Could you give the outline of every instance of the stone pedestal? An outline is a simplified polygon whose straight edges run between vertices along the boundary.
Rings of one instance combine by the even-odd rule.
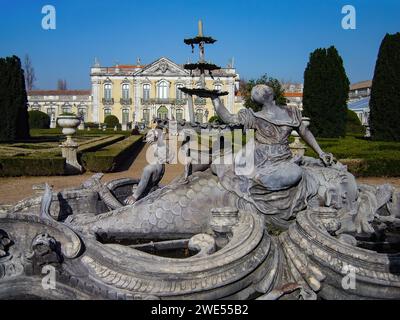
[[[126,123],[125,125],[124,122],[121,127],[121,130],[124,131],[128,131],[128,127]]]
[[[305,152],[306,148],[307,149],[306,145],[301,142],[300,139],[298,132],[294,131],[293,131],[291,135],[295,138],[295,141],[289,145],[290,148],[293,155],[294,156],[298,155],[299,156],[304,156]],[[310,118],[306,117],[303,117],[302,120],[303,124],[307,127],[309,126],[310,122]]]
[[[67,140],[63,143],[60,146],[62,150],[62,155],[66,160],[66,170],[67,174],[75,174],[84,172],[82,167],[79,163],[77,157],[78,144],[72,140],[71,136],[67,136]]]
[[[85,125],[83,120],[82,120],[78,127],[78,130],[84,130],[85,129]]]
[[[63,128],[62,133],[67,137],[66,141],[61,144],[60,147],[62,151],[62,155],[66,160],[66,174],[77,174],[82,173],[83,169],[81,165],[78,163],[77,154],[78,144],[72,140],[72,135],[76,133],[76,128],[80,125],[81,121],[78,117],[74,116],[60,116],[57,121],[60,127]]]
[[[299,156],[304,156],[305,152],[305,151],[307,148],[300,140],[300,138],[297,132],[293,130],[292,135],[293,137],[294,135],[295,141],[289,145],[290,148],[293,155],[294,156],[298,155]]]
[[[225,207],[223,208],[213,208],[211,211],[211,215],[210,226],[214,233],[215,237],[216,244],[218,248],[222,248],[228,243],[232,233],[232,228],[239,223],[239,218],[238,209],[229,207]]]

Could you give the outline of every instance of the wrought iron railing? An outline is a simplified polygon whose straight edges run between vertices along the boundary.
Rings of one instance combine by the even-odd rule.
[[[123,105],[131,105],[132,103],[132,98],[120,98],[120,104]]]
[[[105,105],[113,105],[114,103],[114,98],[102,98],[102,104]]]
[[[207,102],[206,98],[202,98],[198,97],[194,99],[194,104],[197,105],[206,105]]]
[[[140,102],[144,105],[159,104],[166,104],[179,105],[183,105],[187,103],[187,99],[177,99],[169,98],[165,99],[159,98],[152,98],[146,99],[142,98]]]

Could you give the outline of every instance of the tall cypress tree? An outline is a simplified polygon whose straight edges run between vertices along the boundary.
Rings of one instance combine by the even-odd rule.
[[[375,68],[372,86],[370,105],[370,126],[372,138],[376,140],[389,140],[400,141],[400,32],[392,35],[386,34],[381,44]]]
[[[19,58],[15,56],[4,58],[0,58],[0,141],[12,141],[18,139],[24,139],[29,137],[29,128],[27,104],[27,96],[25,86],[24,72],[21,67],[21,63]]]
[[[304,115],[311,118],[310,130],[318,137],[337,137],[344,136],[346,131],[347,106],[347,102],[349,90],[349,82],[343,65],[343,61],[335,47],[331,45],[328,49],[324,48],[317,49],[310,54],[310,59],[305,70],[304,77],[304,88],[303,97]]]

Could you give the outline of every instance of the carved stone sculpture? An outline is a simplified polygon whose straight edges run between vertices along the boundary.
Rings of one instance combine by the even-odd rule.
[[[166,186],[158,186],[167,158],[155,165],[161,170],[146,169],[141,179],[123,178],[103,184],[101,174],[95,175],[80,186],[55,193],[47,185],[43,195],[36,195],[0,211],[0,298],[89,299],[256,299],[265,300],[288,299],[400,299],[400,193],[390,185],[372,186],[357,184],[353,175],[330,154],[322,151],[297,109],[275,104],[272,89],[267,86],[256,86],[252,92],[252,99],[263,106],[261,111],[242,110],[237,115],[229,113],[219,98],[221,94],[214,90],[191,89],[187,92],[212,99],[217,114],[227,124],[219,126],[213,124],[177,123],[177,132],[186,128],[227,131],[236,128],[255,130],[254,139],[249,139],[245,147],[235,155],[232,163],[225,164],[218,155],[210,153],[209,162],[199,171],[186,172]],[[288,138],[294,129],[318,155],[319,159],[291,155]],[[57,287],[50,291],[42,288],[42,268],[47,265],[55,267]],[[204,55],[204,44],[216,40],[200,35],[193,39],[187,39],[188,44],[199,44]],[[201,62],[192,67],[208,69],[216,66]],[[157,146],[164,141],[162,133],[158,133]]]

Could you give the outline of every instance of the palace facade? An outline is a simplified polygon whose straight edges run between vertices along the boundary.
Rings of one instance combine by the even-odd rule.
[[[90,90],[34,90],[28,92],[28,109],[41,111],[48,114],[51,118],[53,114],[55,118],[64,113],[73,113],[81,115],[85,122],[91,121],[92,117],[91,113],[92,109],[92,98]]]
[[[98,64],[91,68],[91,75],[93,105],[92,110],[92,122],[103,122],[105,117],[110,114],[117,116],[122,124],[141,122],[149,123],[154,117],[181,120],[189,120],[188,104],[187,97],[179,88],[184,87],[192,88],[200,85],[198,74],[191,74],[181,66],[167,58],[163,57],[148,65],[118,65],[111,67],[102,67]],[[237,112],[240,107],[240,100],[235,98],[239,87],[239,76],[234,68],[223,68],[214,72],[212,76],[206,77],[206,87],[229,92],[227,96],[223,97],[225,105],[231,112]],[[196,121],[202,123],[207,121],[215,113],[210,99],[205,99],[194,97],[194,109]]]
[[[90,70],[91,90],[38,90],[28,92],[28,98],[29,110],[40,110],[57,118],[61,113],[71,112],[81,115],[85,122],[102,123],[107,115],[115,115],[119,120],[123,128],[129,124],[142,122],[149,124],[154,117],[181,120],[189,120],[188,97],[179,88],[183,86],[191,88],[199,86],[199,76],[195,73],[191,74],[180,65],[167,58],[163,57],[147,65],[117,65],[110,67],[105,67],[96,62]],[[233,67],[229,66],[213,72],[212,76],[206,77],[206,86],[210,88],[228,92],[227,96],[222,97],[225,105],[231,112],[236,113],[243,107],[242,98],[237,94],[239,87],[239,76]],[[194,103],[195,121],[202,123],[208,121],[215,113],[210,99],[194,97]]]

